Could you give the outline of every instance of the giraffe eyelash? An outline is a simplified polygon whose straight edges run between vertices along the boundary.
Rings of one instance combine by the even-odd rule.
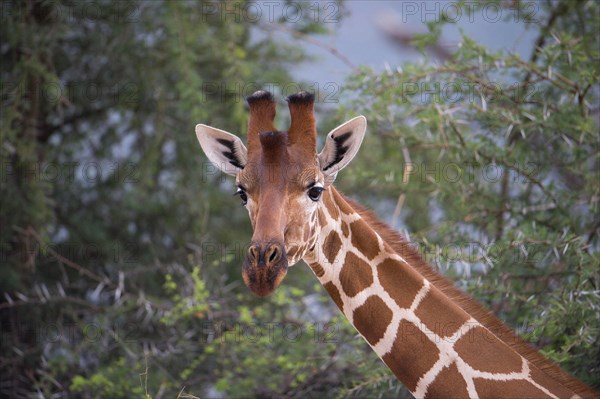
[[[239,186],[237,190],[234,194],[235,195],[239,195],[242,201],[242,205],[244,206],[247,204],[248,198],[246,191],[240,186]]]

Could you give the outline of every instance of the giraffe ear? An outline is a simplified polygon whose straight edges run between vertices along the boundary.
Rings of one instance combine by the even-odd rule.
[[[243,169],[247,162],[247,150],[240,138],[225,131],[201,124],[197,124],[195,129],[197,137],[202,148],[209,160],[213,163],[222,171],[230,175],[236,175]]]
[[[327,136],[324,148],[318,155],[318,159],[321,171],[325,176],[327,183],[331,184],[335,179],[337,173],[347,165],[354,157],[359,149],[365,134],[367,125],[367,119],[363,116],[358,116],[346,122],[332,130]]]

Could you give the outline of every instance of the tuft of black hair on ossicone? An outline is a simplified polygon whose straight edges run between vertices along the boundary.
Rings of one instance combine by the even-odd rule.
[[[301,91],[299,92],[291,95],[287,97],[287,102],[291,104],[313,103],[315,98],[314,94],[310,93],[306,91]]]
[[[247,103],[251,105],[252,104],[256,102],[266,100],[272,102],[275,100],[271,92],[260,90],[255,92],[251,95],[247,97],[246,98]]]

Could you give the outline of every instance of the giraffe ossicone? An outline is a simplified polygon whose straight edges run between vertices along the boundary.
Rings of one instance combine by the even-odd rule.
[[[250,114],[247,132],[247,147],[236,135],[202,124],[196,125],[196,135],[208,159],[225,173],[235,176],[238,194],[248,211],[254,232],[242,267],[242,279],[253,293],[260,296],[270,295],[279,285],[290,267],[303,258],[340,309],[377,354],[405,386],[417,397],[569,398],[598,397],[598,393],[564,372],[518,338],[505,325],[425,263],[405,239],[376,219],[375,215],[341,194],[332,186],[336,176],[358,153],[368,124],[364,115],[354,118],[334,129],[327,135],[323,149],[317,153],[313,95],[303,91],[287,98],[291,121],[287,131],[278,131],[274,125],[276,103],[271,93],[259,91],[247,98]]]

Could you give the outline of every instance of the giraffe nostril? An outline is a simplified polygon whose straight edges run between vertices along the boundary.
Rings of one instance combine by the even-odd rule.
[[[248,256],[250,260],[257,260],[259,256],[259,251],[257,247],[253,245],[249,247],[248,252]]]
[[[275,261],[279,258],[279,251],[276,245],[272,245],[269,249],[268,258],[269,263],[273,263]]]

